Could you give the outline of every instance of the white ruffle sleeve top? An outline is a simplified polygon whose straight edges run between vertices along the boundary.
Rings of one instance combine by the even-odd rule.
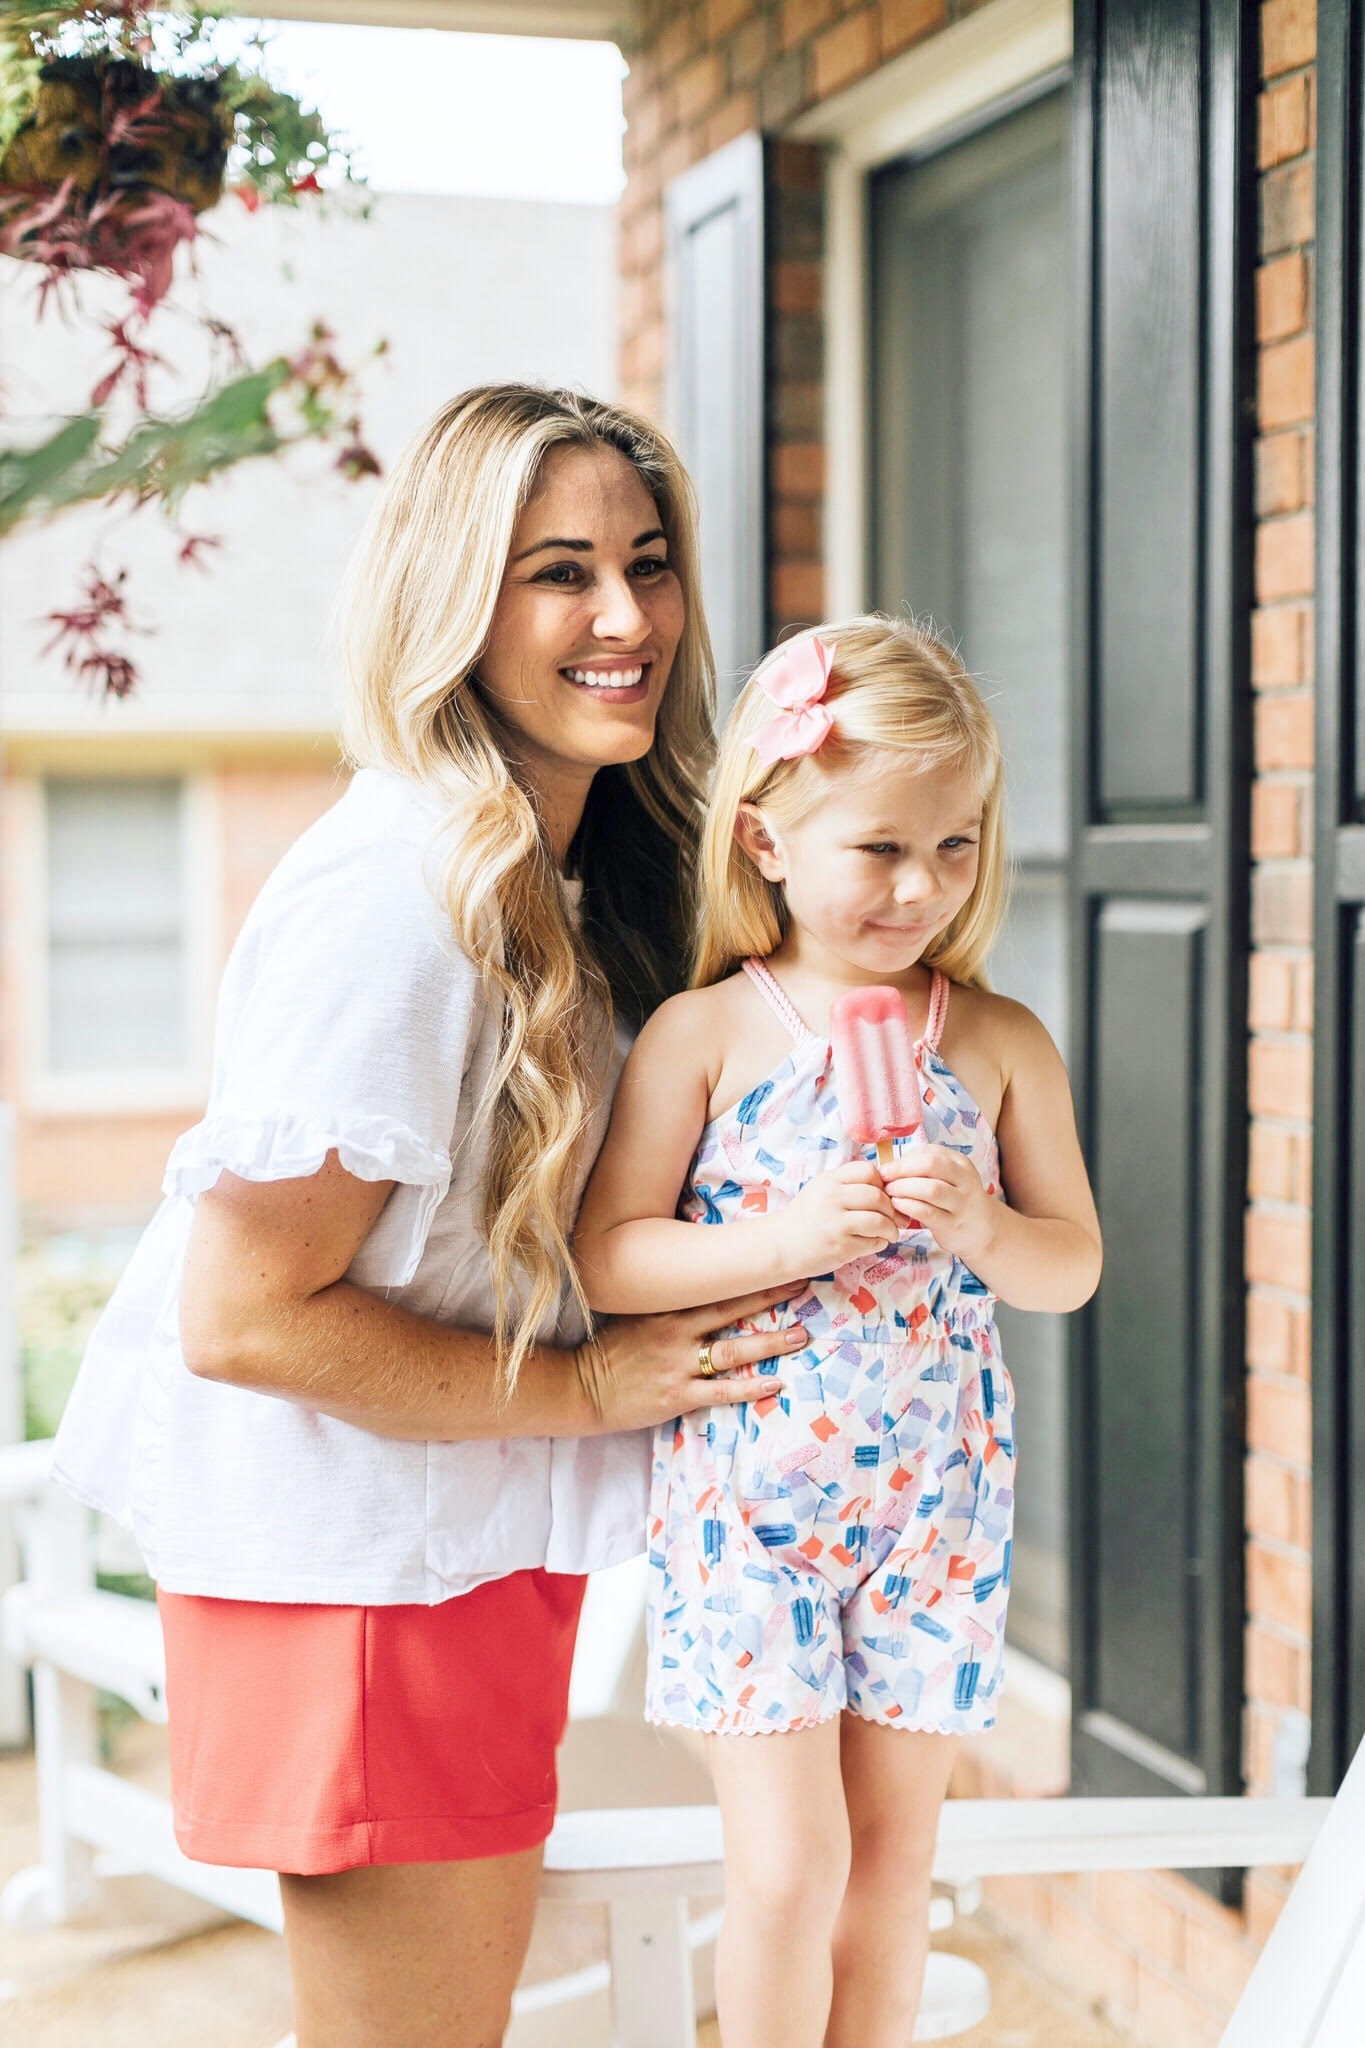
[[[250,912],[224,971],[208,1114],[173,1147],[163,1185],[165,1197],[92,1335],[55,1443],[54,1474],[78,1496],[130,1528],[156,1581],[168,1591],[261,1601],[355,1604],[434,1603],[525,1567],[580,1573],[627,1558],[644,1549],[649,1433],[584,1438],[422,1443],[391,1440],[282,1398],[195,1378],[183,1363],[178,1332],[179,1279],[195,1200],[224,1170],[260,1182],[313,1174],[333,1148],[351,1174],[396,1184],[346,1277],[429,1317],[473,1329],[491,1329],[494,1296],[479,1219],[485,1144],[475,1124],[496,1057],[497,1016],[428,884],[427,856],[440,813],[419,786],[378,770],[361,770],[338,803],[287,852]],[[539,1336],[572,1345],[584,1334],[568,1294]],[[600,1140],[610,1103],[603,1099],[593,1140]]]

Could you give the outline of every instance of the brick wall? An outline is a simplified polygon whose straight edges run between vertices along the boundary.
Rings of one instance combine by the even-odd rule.
[[[1311,1126],[1311,924],[1314,53],[1316,0],[1264,0],[1259,118],[1260,256],[1256,281],[1259,373],[1256,505],[1254,883],[1251,987],[1247,1486],[1248,1606],[1245,1771],[1253,1793],[1270,1789],[1277,1732],[1287,1710],[1308,1711],[1310,1634],[1309,1193]],[[627,399],[658,413],[665,359],[662,192],[669,179],[747,128],[779,131],[794,115],[970,9],[942,0],[840,5],[838,0],[694,0],[654,7],[643,51],[633,56],[626,95],[628,187],[622,203],[623,383]],[[1293,1873],[1251,1873],[1240,1912],[1222,1908],[1189,1882],[1167,1873],[1019,1880],[989,1888],[988,1907],[1051,1972],[1151,2048],[1211,2048],[1273,1923]],[[775,629],[821,616],[824,596],[820,530],[823,490],[818,152],[779,141],[770,153],[768,351],[770,606]],[[995,1794],[1062,1790],[1056,1734],[1009,1701],[1000,1739],[965,1758],[958,1789]]]

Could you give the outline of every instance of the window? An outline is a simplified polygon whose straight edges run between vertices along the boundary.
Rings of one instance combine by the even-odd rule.
[[[1069,227],[1067,201],[1068,95],[1064,88],[923,159],[888,164],[871,182],[872,592],[879,608],[930,615],[983,684],[1002,729],[1007,761],[1009,842],[1017,864],[1010,921],[991,965],[992,982],[1039,1014],[1065,1053],[1068,997],[1066,876],[1069,849],[1066,618],[1068,431]],[[1030,1467],[1049,1481],[1022,1489],[1018,1507],[1010,1639],[1055,1670],[1067,1668],[1067,1418],[1064,1326],[1060,1318],[1018,1315],[1002,1307],[1001,1334],[1027,1426]]]
[[[47,951],[43,1067],[54,1077],[91,1073],[164,1074],[184,1071],[191,1063],[185,902],[184,793],[180,780],[52,779],[47,783]]]

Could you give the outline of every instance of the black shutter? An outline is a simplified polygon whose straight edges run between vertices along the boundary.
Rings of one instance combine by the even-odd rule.
[[[1235,0],[1080,0],[1076,12],[1075,124],[1079,341],[1076,463],[1074,984],[1078,1095],[1106,1238],[1106,1271],[1095,1303],[1073,1321],[1073,1788],[1080,1793],[1225,1793],[1240,1790],[1243,1600],[1245,1050],[1250,752],[1249,648],[1254,217],[1255,6]]]
[[[699,495],[701,520],[702,579],[717,665],[722,710],[765,646],[764,157],[760,135],[745,134],[672,181],[666,191],[670,348],[669,418]]]
[[[1317,702],[1313,1258],[1313,1737],[1309,1779],[1315,1792],[1333,1793],[1365,1728],[1365,731],[1361,541],[1365,462],[1362,458],[1361,294],[1365,281],[1361,210],[1365,171],[1365,60],[1361,16],[1347,0],[1320,0],[1318,24],[1317,252]]]

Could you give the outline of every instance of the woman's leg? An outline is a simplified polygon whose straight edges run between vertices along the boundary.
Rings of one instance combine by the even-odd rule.
[[[706,1745],[724,1825],[727,1904],[716,1956],[717,1997],[724,2048],[820,2048],[829,2009],[832,1982],[831,1941],[849,1868],[849,1833],[839,1766],[839,1718],[788,1733],[715,1736]]]
[[[898,1729],[843,1715],[841,1762],[851,1837],[851,1871],[834,1938],[834,1991],[824,2048],[905,2048],[912,2038],[920,2001],[927,1950],[930,1883],[938,1820],[960,1738]]]
[[[286,1939],[293,1978],[297,2048],[498,2048],[508,2023],[511,1998],[529,1941],[542,1861],[539,1847],[518,1854],[472,1861],[363,1867],[323,1876],[282,1876]]]

